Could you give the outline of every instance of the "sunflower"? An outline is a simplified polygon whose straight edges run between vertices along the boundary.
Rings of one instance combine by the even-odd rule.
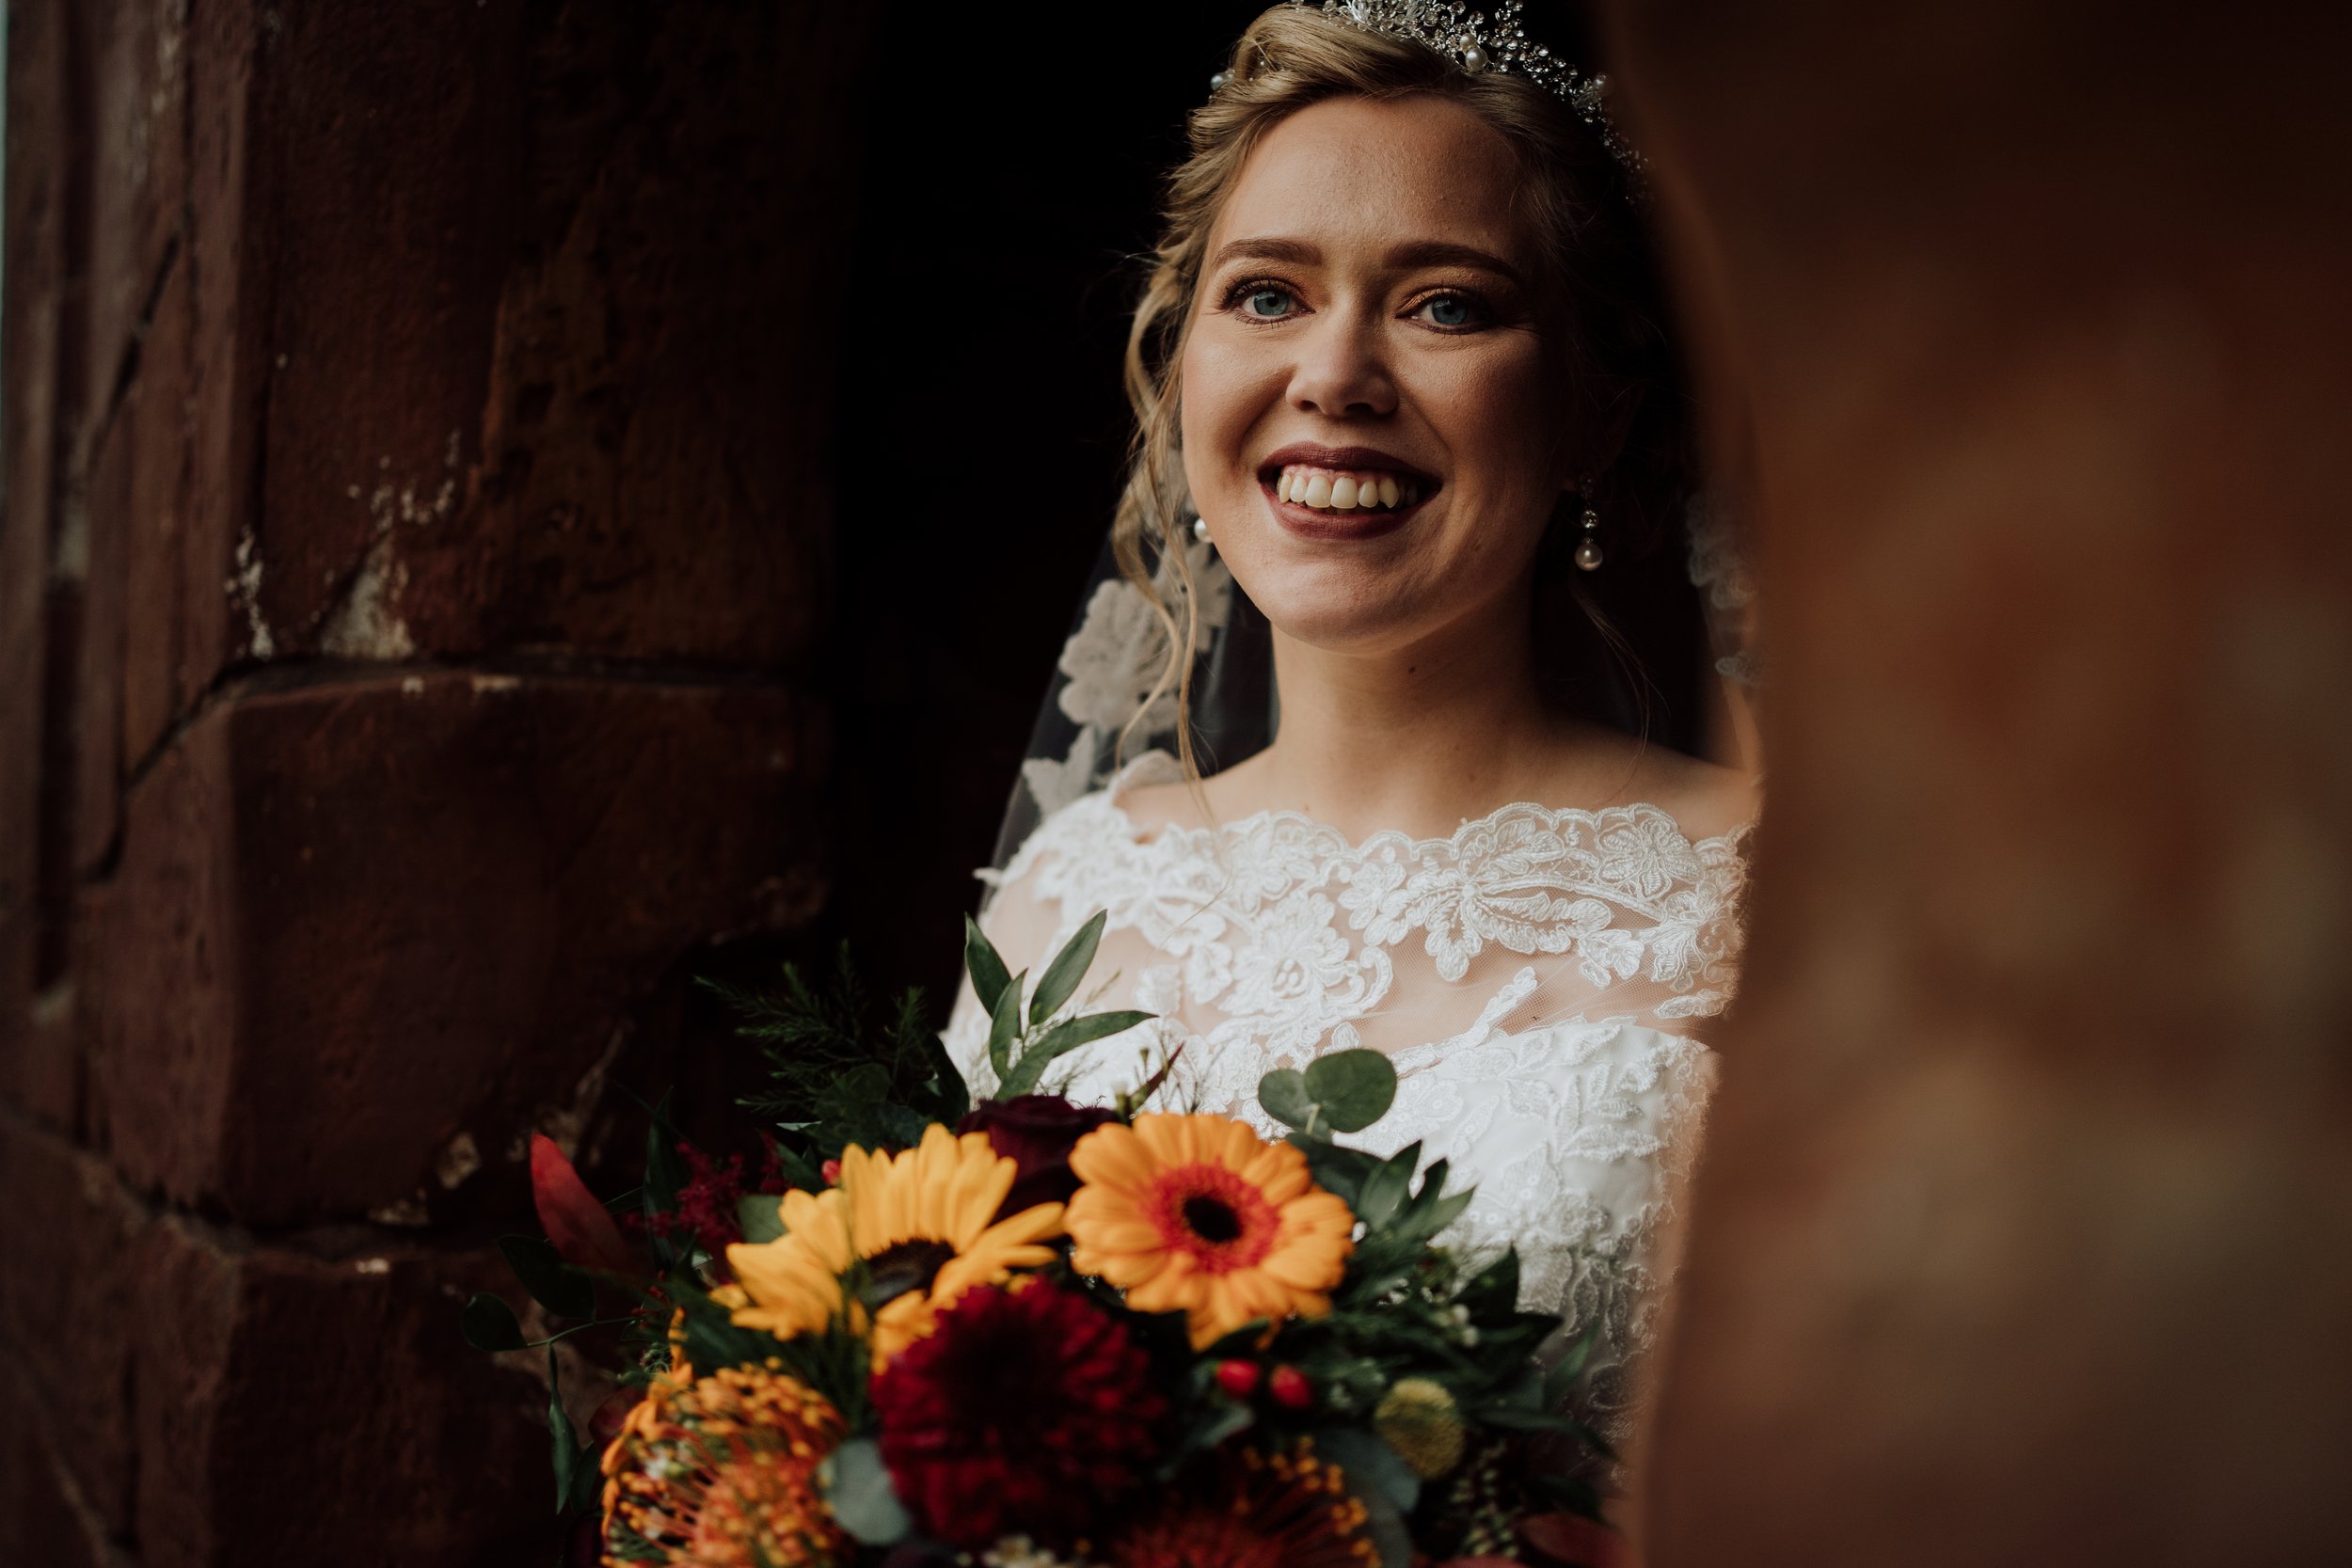
[[[726,1369],[688,1384],[659,1376],[605,1454],[607,1566],[648,1561],[711,1568],[809,1568],[837,1560],[847,1544],[816,1486],[816,1469],[842,1438],[843,1425],[834,1407],[771,1363]]]
[[[1204,1486],[1187,1486],[1111,1543],[1104,1559],[1110,1568],[1192,1568],[1214,1563],[1219,1568],[1375,1568],[1380,1555],[1369,1534],[1367,1507],[1349,1493],[1343,1473],[1315,1454],[1311,1442],[1302,1438],[1292,1448],[1267,1455],[1252,1449],[1222,1456]]]
[[[1145,1114],[1129,1126],[1108,1124],[1085,1136],[1073,1149],[1070,1164],[1083,1184],[1069,1205],[1067,1223],[1073,1241],[1073,1267],[1123,1289],[1129,1307],[1145,1312],[1185,1311],[1194,1349],[1200,1349],[1253,1320],[1324,1316],[1351,1253],[1354,1216],[1343,1200],[1313,1184],[1303,1153],[1286,1144],[1266,1144],[1247,1124],[1217,1116]]]
[[[895,1155],[851,1147],[843,1154],[840,1183],[821,1194],[787,1193],[779,1213],[787,1234],[771,1243],[730,1245],[727,1261],[752,1302],[732,1314],[734,1323],[788,1338],[845,1321],[852,1333],[870,1332],[877,1367],[931,1331],[937,1313],[974,1285],[1002,1282],[1016,1269],[1039,1267],[1054,1257],[1042,1242],[1060,1233],[1063,1205],[1047,1202],[991,1224],[1018,1172],[1016,1161],[997,1155],[983,1133],[958,1136],[933,1124],[916,1148]]]

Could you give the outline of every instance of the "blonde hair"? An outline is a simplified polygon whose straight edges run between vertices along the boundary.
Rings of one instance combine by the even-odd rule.
[[[1624,175],[1596,133],[1557,98],[1524,78],[1498,72],[1469,73],[1433,51],[1294,4],[1263,12],[1237,41],[1221,85],[1188,119],[1190,155],[1169,176],[1162,210],[1163,229],[1131,326],[1122,379],[1136,422],[1129,471],[1112,530],[1117,564],[1154,607],[1169,642],[1169,659],[1136,719],[1176,690],[1178,753],[1189,779],[1200,779],[1189,702],[1200,635],[1197,585],[1180,536],[1186,492],[1178,445],[1181,362],[1212,229],[1248,156],[1275,125],[1305,107],[1338,97],[1390,99],[1426,93],[1464,105],[1506,139],[1522,165],[1524,214],[1542,242],[1545,327],[1565,346],[1573,400],[1584,419],[1625,423],[1627,436],[1595,489],[1607,489],[1612,551],[1651,549],[1692,489],[1689,423],[1646,244]],[[1623,649],[1623,638],[1580,592],[1578,598],[1605,641]],[[1161,563],[1155,574],[1146,555],[1147,543]]]

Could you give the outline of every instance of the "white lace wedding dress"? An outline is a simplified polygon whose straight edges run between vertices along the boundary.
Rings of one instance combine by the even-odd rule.
[[[1746,829],[1693,840],[1662,810],[1641,804],[1591,812],[1515,803],[1435,840],[1382,832],[1358,846],[1297,813],[1262,813],[1209,830],[1140,824],[1121,802],[1128,784],[1172,776],[1173,764],[1156,752],[1043,821],[993,882],[983,925],[1012,968],[1035,971],[1098,909],[1109,914],[1087,1010],[1132,1006],[1159,1020],[1067,1056],[1049,1076],[1078,1101],[1100,1103],[1140,1083],[1171,1045],[1184,1048],[1153,1107],[1233,1114],[1280,1136],[1253,1098],[1262,1073],[1353,1044],[1389,1052],[1401,1076],[1392,1111],[1349,1143],[1385,1154],[1416,1141],[1478,1192],[1450,1239],[1484,1253],[1518,1245],[1523,1307],[1565,1314],[1565,1343],[1597,1323],[1602,1330],[1579,1404],[1616,1439],[1627,1435],[1629,1370],[1656,1337],[1661,1289],[1673,1269],[1675,1198],[1695,1155],[1713,1063],[1688,1031],[1726,1006],[1736,973]],[[977,1093],[993,1087],[985,1050],[987,1022],[966,985],[946,1040]]]

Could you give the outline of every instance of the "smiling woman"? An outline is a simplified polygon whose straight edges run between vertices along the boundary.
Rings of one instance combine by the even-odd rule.
[[[1248,28],[1191,128],[1129,344],[1136,451],[1103,576],[1066,650],[983,922],[1014,967],[1040,960],[1101,909],[1115,988],[1154,1022],[1068,1058],[1077,1100],[1106,1104],[1166,1065],[1157,1102],[1242,1117],[1279,1135],[1252,1095],[1263,1073],[1359,1045],[1390,1053],[1401,1083],[1378,1151],[1414,1147],[1480,1183],[1455,1239],[1521,1255],[1523,1306],[1562,1313],[1597,1346],[1575,1401],[1623,1444],[1640,1439],[1635,1366],[1657,1336],[1675,1252],[1675,1196],[1691,1165],[1713,1063],[1689,1032],[1726,1006],[1735,978],[1752,781],[1662,745],[1653,731],[1688,734],[1695,685],[1646,670],[1692,667],[1701,622],[1678,546],[1696,484],[1688,404],[1635,200],[1638,179],[1581,76],[1529,47],[1501,52],[1424,37],[1403,8],[1278,6]],[[986,1019],[967,989],[949,1048],[984,1090]]]

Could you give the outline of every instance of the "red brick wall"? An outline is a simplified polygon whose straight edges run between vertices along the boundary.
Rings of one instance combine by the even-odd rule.
[[[510,1563],[546,1552],[544,1388],[458,1343],[457,1301],[500,1274],[486,1242],[528,1212],[516,1158],[531,1127],[593,1136],[615,1072],[659,1079],[680,972],[713,939],[807,930],[826,892],[830,721],[816,675],[833,546],[830,449],[835,313],[816,308],[838,270],[851,173],[834,150],[861,24],[839,6],[605,6],[425,0],[325,6],[174,0],[22,0],[10,8],[5,287],[6,511],[0,511],[0,1560],[12,1563]]]

